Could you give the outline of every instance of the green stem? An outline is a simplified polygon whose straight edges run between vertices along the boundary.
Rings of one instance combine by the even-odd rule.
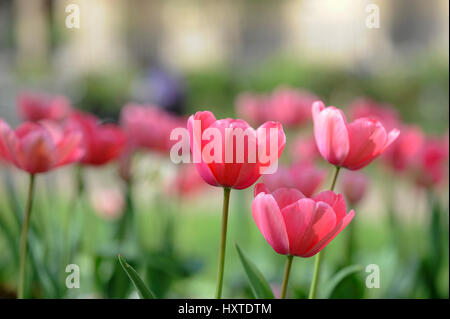
[[[341,167],[337,166],[335,166],[335,169],[333,178],[330,188],[331,191],[335,191],[334,190],[339,172]]]
[[[285,299],[288,283],[291,267],[293,259],[293,256],[288,254],[286,262],[284,275],[283,279],[282,288],[281,292],[280,299]]]
[[[314,270],[313,276],[310,289],[309,295],[309,299],[316,299],[317,283],[319,279],[319,278],[321,259],[321,254],[322,256],[324,250],[323,250],[316,255]],[[339,172],[340,171],[340,167],[339,166],[335,166],[335,170],[334,174],[330,188],[331,191],[335,191],[334,190]]]
[[[321,252],[319,252],[316,256],[314,270],[312,281],[309,293],[308,299],[315,299],[316,297],[316,289],[319,275],[320,267],[321,256]]]
[[[226,245],[226,237],[227,231],[228,215],[229,205],[230,193],[231,189],[226,187],[224,189],[223,209],[222,218],[221,236],[219,254],[219,259],[218,272],[216,292],[216,300],[221,298],[223,282],[224,268],[225,255]]]
[[[27,236],[29,225],[30,216],[32,208],[32,203],[34,190],[35,178],[35,174],[30,174],[30,179],[29,183],[28,196],[24,220],[22,226],[21,236],[20,257],[20,265],[18,287],[18,298],[23,300],[24,296],[25,271],[26,266],[27,246]]]

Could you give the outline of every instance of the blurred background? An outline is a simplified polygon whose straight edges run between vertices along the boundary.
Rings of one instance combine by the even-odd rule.
[[[236,99],[243,91],[266,94],[281,86],[307,90],[324,101],[348,111],[355,98],[366,97],[393,107],[404,123],[417,125],[429,136],[448,136],[449,96],[449,2],[445,0],[422,1],[418,0],[375,1],[355,0],[206,1],[184,0],[149,1],[137,0],[2,0],[0,4],[0,116],[14,127],[21,121],[17,113],[17,96],[21,91],[42,92],[67,96],[73,107],[95,114],[102,120],[119,123],[121,108],[128,102],[158,105],[177,116],[187,116],[201,110],[211,110],[217,118],[236,117]],[[35,246],[36,269],[29,285],[33,297],[115,298],[136,297],[127,278],[116,274],[117,253],[121,251],[160,297],[210,298],[214,291],[220,224],[221,190],[205,184],[201,190],[177,200],[165,188],[180,170],[168,158],[154,152],[143,152],[133,161],[134,179],[133,193],[135,237],[119,248],[111,244],[115,220],[104,217],[91,198],[107,190],[112,197],[126,197],[114,163],[98,169],[87,168],[83,173],[87,190],[74,210],[79,216],[79,229],[72,232],[79,243],[70,261],[80,265],[81,289],[66,289],[64,282],[66,273],[60,238],[67,232],[60,226],[69,217],[68,209],[75,193],[73,167],[64,168],[48,174],[38,182],[37,209],[34,219],[44,235]],[[380,266],[381,286],[377,289],[366,288],[364,271],[343,281],[330,297],[339,298],[448,298],[448,170],[441,185],[434,187],[431,207],[429,189],[419,188],[406,176],[397,176],[378,161],[363,171],[370,179],[370,188],[356,208],[358,248],[355,259],[360,265],[376,264]],[[275,291],[280,288],[284,259],[272,251],[257,229],[251,217],[252,188],[232,193],[224,296],[234,298],[252,296],[234,247],[236,241],[272,284]],[[301,298],[307,296],[314,260],[295,258],[290,297]],[[14,256],[8,253],[0,255],[0,297],[14,296],[15,275]],[[322,277],[324,282],[343,266],[342,254],[346,241],[344,231],[329,247]],[[430,235],[436,232],[429,210],[439,210],[439,268],[429,269]],[[12,223],[11,188],[4,183],[0,188],[0,203],[3,226]],[[11,177],[19,211],[24,202],[26,179],[18,170],[10,170]],[[68,28],[66,6],[76,4],[80,11],[80,28]],[[367,27],[370,3],[379,7],[379,28]],[[312,135],[310,123],[287,132],[289,145],[298,134]],[[321,189],[327,188],[332,169],[320,163],[327,175]],[[0,233],[0,250],[7,251],[7,241]],[[281,162],[289,164],[291,154],[287,147]],[[393,209],[400,224],[390,222]]]

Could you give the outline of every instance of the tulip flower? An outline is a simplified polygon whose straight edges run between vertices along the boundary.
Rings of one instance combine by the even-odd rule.
[[[269,116],[274,120],[279,122],[287,126],[291,126],[302,125],[311,119],[311,107],[313,102],[317,100],[316,96],[304,90],[298,90],[287,87],[282,87],[275,89],[271,96]]]
[[[396,111],[393,107],[387,104],[381,104],[375,101],[368,98],[358,98],[351,103],[350,106],[351,119],[354,120],[361,118],[371,118],[380,121],[387,130],[391,130],[398,126],[400,122],[398,113]]]
[[[266,121],[271,120],[277,121],[286,126],[294,126],[303,124],[311,118],[311,109],[312,103],[318,98],[306,90],[295,89],[288,87],[278,87],[270,94],[260,94],[247,92],[240,94],[236,100],[236,108],[237,114],[245,119],[248,119],[251,123],[259,125]]]
[[[382,156],[385,161],[393,170],[397,172],[401,172],[408,168],[420,150],[424,141],[424,134],[422,130],[418,127],[414,126],[402,126],[401,133],[398,138],[386,151]]]
[[[293,141],[290,147],[290,154],[294,162],[302,162],[306,161],[312,162],[321,157],[318,149],[316,143],[314,136],[309,137],[305,137],[301,136]]]
[[[29,173],[30,177],[25,215],[21,233],[19,277],[18,288],[18,298],[24,298],[24,286],[27,250],[27,236],[30,217],[32,209],[32,201],[34,193],[35,175],[40,173],[44,173],[61,166],[69,164],[77,161],[83,156],[84,152],[80,147],[81,133],[65,130],[55,124],[51,123],[39,123],[25,122],[13,131],[7,123],[0,119],[0,151],[5,159],[17,167]]]
[[[294,188],[300,191],[307,197],[311,197],[318,189],[325,179],[325,172],[315,166],[310,162],[302,162],[293,165],[290,167],[279,167],[276,173],[264,175],[264,184],[267,186],[269,190],[273,191],[278,188]]]
[[[253,185],[262,174],[267,172],[276,164],[285,146],[286,138],[281,124],[274,122],[266,122],[255,131],[244,120],[227,118],[218,121],[210,111],[199,112],[189,117],[187,125],[189,132],[191,152],[197,169],[201,177],[210,185],[223,187],[224,191],[223,212],[217,284],[216,298],[221,298],[223,280],[228,213],[230,189],[244,189]],[[268,156],[267,161],[264,159]]]
[[[153,105],[141,105],[130,103],[125,106],[121,113],[121,124],[125,131],[129,139],[129,142],[136,148],[142,148],[159,152],[165,154],[169,152],[174,142],[170,140],[170,134],[174,128],[181,127],[185,127],[185,120],[177,117]]]
[[[348,171],[343,175],[342,180],[342,189],[345,197],[352,206],[354,206],[358,204],[367,192],[368,184],[368,179],[366,175],[356,171]]]
[[[191,151],[199,173],[206,182],[214,186],[221,186],[226,188],[243,189],[247,188],[254,184],[263,173],[264,169],[278,160],[281,155],[285,145],[286,140],[284,132],[280,123],[272,122],[267,122],[260,126],[256,131],[252,128],[244,120],[227,119],[217,120],[211,112],[207,111],[203,112],[198,112],[190,117],[188,121],[188,127],[190,138]],[[266,146],[272,143],[276,143],[275,154],[269,154],[270,160],[264,161],[261,152],[265,147],[267,152],[271,146]],[[206,157],[207,150],[211,147],[212,143],[215,150],[221,151],[219,155],[213,155],[211,159]],[[240,135],[244,132],[248,133],[246,137],[242,136],[242,148],[238,148],[239,142],[237,136],[235,144],[233,137],[234,134]],[[217,131],[218,137],[210,141],[204,136]],[[197,131],[195,125],[196,120],[199,123]],[[266,139],[260,140],[261,136]],[[239,160],[242,154],[242,161]],[[252,154],[254,157],[252,161]]]
[[[347,168],[351,170],[356,170],[362,168],[371,163],[374,159],[385,151],[397,138],[400,133],[398,129],[393,129],[388,133],[380,121],[369,118],[359,118],[348,125],[342,111],[332,106],[326,108],[320,100],[313,104],[312,108],[314,125],[314,134],[319,151],[326,160],[335,166]]]
[[[255,125],[259,125],[265,122],[268,117],[266,113],[268,112],[269,104],[270,100],[267,95],[244,92],[237,96],[235,104],[236,106],[236,112],[238,116],[249,121],[250,123]]]
[[[51,170],[77,161],[83,156],[84,152],[80,146],[82,136],[79,132],[73,131],[69,132],[64,130],[55,124],[48,122],[42,122],[38,123],[26,122],[20,125],[16,130],[12,130],[7,123],[0,119],[0,138],[5,159],[17,167],[31,174],[45,173]]]
[[[293,256],[307,258],[315,255],[328,245],[348,224],[354,216],[354,211],[347,212],[345,201],[342,195],[338,195],[331,191],[324,191],[309,199],[296,189],[280,188],[270,193],[265,185],[260,183],[255,186],[255,197],[252,204],[252,214],[258,228],[268,243],[277,253],[288,256],[286,270],[289,271]],[[288,273],[283,283],[282,298],[284,297],[287,286]]]
[[[74,112],[71,116],[67,126],[81,132],[83,137],[82,142],[85,151],[84,155],[80,161],[83,164],[96,166],[103,165],[119,157],[124,149],[126,141],[126,136],[118,126],[114,124],[100,124],[95,116],[86,113]]]
[[[53,120],[58,121],[63,119],[68,116],[71,108],[70,103],[64,96],[55,96],[32,93],[21,93],[18,97],[17,103],[19,115],[23,120],[35,122],[43,120]]]
[[[441,184],[448,171],[448,146],[441,139],[433,137],[428,137],[423,144],[413,164],[412,164],[415,175],[416,181],[418,185],[427,188],[432,188]]]

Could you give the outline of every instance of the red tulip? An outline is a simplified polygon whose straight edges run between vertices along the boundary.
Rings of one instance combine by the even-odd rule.
[[[342,111],[332,106],[326,108],[321,101],[317,101],[313,105],[312,109],[314,125],[314,132],[316,141],[319,151],[324,158],[333,165],[345,167],[352,170],[359,169],[371,163],[374,159],[385,151],[396,139],[400,133],[398,129],[394,129],[388,133],[380,121],[374,119],[362,118],[356,120],[348,125]]]
[[[272,192],[278,188],[294,188],[300,191],[307,197],[311,197],[318,189],[323,182],[326,176],[326,173],[309,162],[303,162],[294,165],[288,168],[286,167],[279,167],[276,173],[264,175],[264,183]]]
[[[80,146],[82,135],[78,132],[64,130],[55,124],[40,122],[38,123],[26,122],[20,125],[16,130],[12,130],[7,123],[0,119],[0,145],[6,159],[17,167],[32,174],[43,173],[53,169],[79,160],[83,156],[84,152]]]
[[[401,133],[398,138],[386,151],[383,155],[383,158],[394,170],[399,172],[404,171],[413,160],[418,153],[422,146],[424,139],[424,134],[422,130],[418,127],[412,126],[405,126],[401,128]]]
[[[284,132],[280,123],[272,122],[267,122],[255,130],[249,126],[247,122],[239,119],[228,119],[217,120],[210,111],[198,112],[190,117],[188,121],[188,127],[190,138],[190,146],[197,169],[202,178],[211,185],[242,189],[247,188],[257,181],[269,164],[261,157],[260,150],[269,150],[277,142],[276,154],[266,154],[270,159],[270,164],[276,163],[284,148],[286,140]],[[237,148],[239,138],[233,139],[233,135],[242,133],[243,131],[248,133],[242,144],[242,148]],[[208,151],[212,143],[223,153],[211,155]],[[218,135],[218,140],[210,136],[205,136],[216,131]],[[206,151],[208,158],[204,157]]]
[[[270,103],[270,108],[268,115],[272,120],[278,121],[284,125],[289,126],[301,125],[311,119],[311,107],[314,101],[316,101],[317,97],[310,93],[304,90],[298,90],[286,87],[280,87],[272,92]]]
[[[368,179],[366,175],[356,171],[346,171],[342,178],[342,184],[343,192],[345,197],[352,206],[358,204],[365,195],[367,191],[368,185]]]
[[[395,109],[391,106],[387,104],[381,104],[377,102],[367,98],[359,98],[350,104],[351,119],[354,120],[361,118],[368,118],[375,119],[381,122],[387,130],[391,130],[399,126],[399,117]]]
[[[68,100],[63,96],[54,96],[31,93],[21,93],[18,97],[18,108],[19,114],[23,120],[35,122],[43,120],[53,120],[58,121],[64,119],[69,113],[71,108]]]
[[[130,143],[138,148],[144,148],[164,153],[168,153],[175,142],[170,140],[170,134],[174,128],[181,127],[185,127],[185,120],[177,117],[155,106],[149,105],[148,106],[133,104],[128,104],[123,109],[121,115],[121,123],[128,136]]]
[[[329,191],[322,192],[311,198],[307,198],[299,191],[295,189],[281,188],[269,193],[264,184],[256,184],[255,189],[255,197],[252,204],[252,214],[258,228],[268,243],[279,254],[303,257],[310,257],[318,253],[330,243],[348,224],[354,216],[353,210],[347,214],[346,205],[342,195]]]
[[[80,162],[87,165],[93,165],[97,166],[105,164],[119,157],[124,149],[126,141],[125,135],[117,125],[113,124],[100,124],[98,120],[95,116],[86,113],[74,112],[71,116],[68,123],[68,127],[78,130],[82,133],[83,139],[83,146],[86,152]]]
[[[414,165],[416,174],[416,181],[419,185],[427,188],[439,186],[443,182],[444,178],[448,172],[448,145],[444,145],[443,140],[436,138],[428,138],[423,144],[421,149],[416,157]]]

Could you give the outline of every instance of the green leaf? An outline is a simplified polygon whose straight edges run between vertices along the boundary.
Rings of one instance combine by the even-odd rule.
[[[354,273],[356,273],[362,271],[363,267],[360,265],[351,265],[342,269],[335,274],[328,280],[328,284],[327,285],[323,290],[323,292],[321,298],[326,299],[330,297],[334,290],[342,280]]]
[[[121,255],[118,255],[118,258],[121,265],[124,270],[134,285],[138,292],[141,299],[155,299],[155,297],[151,290],[147,287],[143,281],[137,273],[125,260]]]
[[[235,244],[239,257],[246,273],[253,293],[256,298],[261,299],[274,299],[273,293],[268,283],[261,273],[251,261],[243,254],[241,250],[237,244]]]

